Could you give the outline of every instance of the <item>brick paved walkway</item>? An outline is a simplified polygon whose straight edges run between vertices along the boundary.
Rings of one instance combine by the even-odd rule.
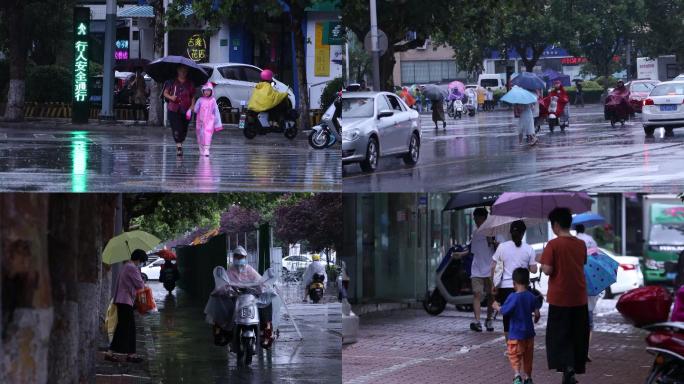
[[[362,317],[358,343],[343,347],[343,382],[348,383],[488,383],[508,383],[512,381],[512,371],[504,354],[505,348],[501,321],[497,320],[494,333],[476,333],[469,330],[472,313],[458,313],[451,307],[439,316],[433,318],[420,309],[414,309],[370,314]],[[580,383],[613,384],[636,383],[644,381],[650,366],[651,358],[645,351],[644,337],[646,333],[625,323],[614,309],[615,300],[605,300],[601,303],[601,311],[596,318],[596,327],[589,352],[594,362],[588,364],[587,374],[578,376]],[[547,370],[544,341],[545,333],[545,307],[542,311],[543,317],[536,329],[535,362],[533,377],[536,384],[561,383],[560,374]]]

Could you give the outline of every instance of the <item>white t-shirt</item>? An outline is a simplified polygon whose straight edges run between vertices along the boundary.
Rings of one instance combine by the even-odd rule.
[[[518,268],[524,268],[528,269],[530,265],[536,265],[535,258],[535,253],[532,247],[528,244],[524,242],[518,248],[513,241],[507,241],[501,244],[500,244],[492,258],[494,262],[502,261],[504,268],[501,285],[499,286],[502,288],[514,288],[512,277],[513,271]]]
[[[596,242],[593,238],[593,237],[585,233],[577,233],[576,236],[579,239],[585,242],[587,249],[594,248],[598,246]]]
[[[491,277],[491,262],[494,251],[488,244],[486,236],[476,231],[472,236],[470,248],[471,252],[473,255],[473,259],[471,267],[471,277]]]

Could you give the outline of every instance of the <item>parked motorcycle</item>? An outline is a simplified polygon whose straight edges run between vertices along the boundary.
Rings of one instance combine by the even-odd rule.
[[[423,306],[427,313],[434,316],[438,315],[443,312],[447,304],[454,304],[459,311],[467,311],[472,308],[473,294],[469,275],[465,268],[472,263],[472,255],[457,259],[452,258],[449,251],[443,258],[436,271],[436,287],[433,291],[428,291],[423,302]],[[462,252],[468,249],[464,246],[459,245],[454,248],[453,252]]]
[[[340,120],[341,116],[342,103],[341,92],[340,92],[330,108],[325,113],[320,124],[313,127],[311,132],[308,137],[310,146],[315,149],[323,149],[331,147],[336,143],[341,141],[341,124]]]
[[[643,328],[652,332],[645,338],[648,345],[646,350],[655,356],[653,364],[645,384],[666,384],[684,383],[684,322],[666,322],[646,326]]]
[[[314,274],[312,283],[309,286],[309,291],[308,289],[309,296],[313,303],[317,305],[323,297],[325,290],[324,279],[326,278],[320,274]]]
[[[299,116],[299,112],[295,109],[289,109],[281,117],[277,125],[271,126],[269,122],[268,111],[258,113],[247,109],[241,113],[238,127],[243,130],[244,137],[252,139],[258,135],[264,135],[268,133],[284,133],[285,137],[289,139],[294,139],[298,133],[297,120]]]

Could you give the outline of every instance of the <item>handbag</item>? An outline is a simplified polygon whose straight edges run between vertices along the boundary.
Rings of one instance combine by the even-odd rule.
[[[105,323],[105,329],[110,343],[112,342],[116,327],[118,323],[118,312],[117,307],[114,303],[112,298],[110,302],[106,312]]]
[[[156,303],[153,296],[151,288],[149,286],[145,286],[145,287],[137,291],[136,294],[135,306],[140,314],[145,314],[149,312],[153,312],[157,310]]]

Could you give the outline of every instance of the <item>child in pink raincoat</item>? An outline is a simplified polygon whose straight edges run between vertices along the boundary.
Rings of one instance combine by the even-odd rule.
[[[201,156],[209,156],[209,152],[213,134],[223,129],[220,114],[217,103],[213,95],[213,84],[209,82],[202,87],[202,92],[203,96],[198,99],[195,104],[194,111],[196,114],[196,128],[197,140]]]

